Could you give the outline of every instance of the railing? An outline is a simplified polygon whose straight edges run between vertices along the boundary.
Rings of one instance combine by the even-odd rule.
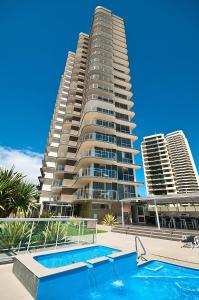
[[[88,189],[82,190],[80,189],[79,191],[78,189],[74,195],[74,198],[77,199],[87,200],[91,199],[96,200],[117,200],[117,191],[111,190],[100,190]]]
[[[119,192],[115,190],[89,189],[78,189],[74,194],[74,199],[77,200],[81,199],[82,200],[108,200],[112,201],[113,200],[128,199],[132,198],[136,196],[135,193],[131,192]]]
[[[90,157],[103,158],[109,160],[109,159],[117,161],[118,163],[131,164],[131,165],[133,164],[133,160],[128,158],[118,158],[117,160],[116,154],[115,152],[111,152],[104,150],[89,150],[91,151],[83,152],[80,156],[81,158]]]
[[[85,107],[84,114],[86,114],[88,112],[97,112],[107,114],[112,116],[114,115],[114,111],[107,109],[103,109],[99,107],[87,107],[86,109]]]
[[[63,218],[58,217],[54,218],[0,218],[0,262],[9,260],[19,253],[25,253],[37,251],[44,248],[56,248],[60,246],[66,246],[76,244],[93,244],[96,240],[96,224],[97,220],[95,219],[69,218],[65,217]]]
[[[54,180],[52,183],[52,187],[61,187],[62,185],[62,180]]]
[[[139,236],[135,236],[135,247],[137,255],[137,261],[141,260],[142,261],[146,261],[148,260],[144,257],[146,254],[146,250]],[[138,241],[143,251],[139,256],[138,252]]]
[[[82,153],[81,156],[82,158],[87,157],[91,157],[102,158],[107,159],[116,160],[116,154],[113,152],[111,152],[104,150],[101,151],[99,150],[95,151],[90,151]]]
[[[81,169],[79,173],[76,175],[75,179],[77,179],[83,177],[99,177],[116,179],[120,181],[128,181],[133,182],[134,180],[134,175],[130,174],[120,174],[120,176],[116,170],[102,169],[98,168],[94,168],[90,167],[92,168]]]
[[[107,177],[115,179],[117,178],[117,172],[114,170],[105,169],[95,168],[86,168],[88,169],[83,169],[78,175],[77,173],[77,178],[82,177],[92,176],[97,177],[103,177],[107,178]]]
[[[89,133],[91,134],[87,134],[81,137],[80,140],[82,142],[89,140],[93,140],[106,142],[115,144],[119,147],[123,147],[131,149],[132,147],[131,142],[129,141],[126,142],[116,138],[116,137],[111,135],[105,134],[93,133]]]
[[[106,142],[112,143],[116,143],[116,139],[115,137],[103,134],[91,133],[89,134],[87,134],[81,137],[80,139],[82,142],[88,140],[94,140]]]

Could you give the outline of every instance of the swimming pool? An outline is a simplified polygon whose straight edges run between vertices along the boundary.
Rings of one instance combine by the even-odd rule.
[[[126,300],[152,300],[156,299],[161,300],[199,300],[199,270],[181,267],[176,265],[166,263],[159,261],[151,261],[138,266],[136,262],[136,253],[123,254],[122,252],[112,254],[107,257],[100,260],[90,260],[88,265],[84,264],[81,268],[72,270],[40,279],[37,294],[37,300],[87,300],[117,300],[121,299]]]
[[[102,246],[93,246],[91,247],[85,247],[81,249],[69,250],[61,252],[50,254],[35,256],[34,255],[34,259],[42,265],[47,268],[56,268],[80,262],[85,262],[88,260],[93,259],[95,258],[109,255],[113,253],[119,252],[120,250],[108,247]]]

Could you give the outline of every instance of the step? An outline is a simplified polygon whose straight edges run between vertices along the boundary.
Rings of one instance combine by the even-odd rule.
[[[146,230],[143,228],[129,228],[129,229],[122,227],[114,227],[113,226],[112,231],[116,230],[120,230],[124,232],[129,232],[131,231],[140,233],[139,232],[157,233],[159,234],[162,233],[160,234],[176,235],[182,236],[185,233],[183,232],[170,231],[156,230]]]
[[[180,235],[175,233],[171,234],[172,233],[156,232],[152,232],[154,231],[148,232],[150,231],[138,230],[140,231],[136,230],[137,231],[131,230],[124,230],[117,228],[116,229],[112,229],[112,232],[119,232],[125,234],[132,234],[137,235],[144,234],[158,236],[172,237],[174,237],[179,239],[183,238],[182,237],[181,233]]]
[[[125,234],[131,234],[138,235],[145,234],[149,235],[160,236],[160,235],[162,236],[174,238],[174,237],[180,239],[182,238],[182,234],[178,234],[169,232],[170,233],[162,232],[147,231],[141,230],[126,230],[117,228],[113,228],[112,231],[113,232],[119,232]]]
[[[143,232],[141,232],[140,231],[139,236],[144,236],[152,238],[156,238],[168,240],[181,241],[181,237],[173,236],[168,236],[170,235],[165,236],[160,234],[158,235],[159,234],[154,234]],[[137,234],[134,232],[130,232],[127,234],[132,235],[138,235],[138,234]],[[119,233],[123,234],[124,233],[118,230],[117,230],[113,232],[118,233]]]
[[[151,234],[144,232],[143,232],[139,234],[139,236],[143,236],[153,238],[167,240],[179,241],[182,239],[180,238],[168,236],[157,235]],[[130,235],[136,235],[135,233],[131,232],[127,233]],[[123,233],[124,232],[120,232],[119,230],[113,232],[119,233]]]
[[[194,230],[190,230],[184,229],[185,230],[174,229],[170,228],[172,229],[161,228],[160,231],[158,228],[154,227],[136,226],[127,226],[117,225],[112,228],[116,228],[128,230],[133,230],[137,231],[141,230],[147,232],[147,231],[152,232],[150,231],[156,232],[160,232],[171,233],[171,232],[176,234],[183,235],[198,235],[199,237],[199,231]]]

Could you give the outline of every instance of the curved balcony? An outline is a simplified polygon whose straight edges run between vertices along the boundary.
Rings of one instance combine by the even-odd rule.
[[[117,143],[116,137],[99,133],[94,132],[94,133],[87,134],[81,137],[80,140],[81,143],[79,148],[77,152],[81,152],[88,149],[94,147],[92,146],[101,147],[112,149],[117,149],[121,151],[124,149],[124,152],[127,148],[128,150],[128,151],[134,154],[140,153],[139,152],[139,150],[133,149],[131,144],[121,141],[120,143]]]
[[[56,190],[60,190],[62,187],[63,180],[61,179],[55,179],[57,180],[53,180],[51,186],[51,188],[54,192]]]
[[[75,178],[77,180],[86,177],[96,177],[99,179],[97,180],[104,179],[101,181],[106,181],[110,179],[113,181],[118,181],[129,182],[133,183],[134,178],[133,174],[118,174],[120,173],[116,170],[107,169],[103,168],[98,168],[88,167],[90,168],[80,169],[80,170],[78,174],[77,174]]]
[[[133,163],[133,159],[125,158],[117,158],[117,156],[116,152],[113,152],[105,150],[101,150],[91,149],[91,150],[83,152],[79,157],[79,159],[76,164],[75,169],[76,171],[82,168],[87,168],[90,164],[94,163],[98,163],[106,165],[110,165],[126,167],[134,169],[140,169],[142,165],[137,165]]]
[[[116,107],[115,106],[113,110],[105,108],[93,106],[94,107],[90,106],[86,108],[85,107],[84,114],[82,117],[82,122],[90,119],[93,120],[93,118],[95,119],[100,118],[104,120],[111,121],[121,125],[128,126],[132,129],[136,127],[135,123],[131,122],[130,118],[133,117],[134,117],[134,113],[130,111],[127,110],[127,115],[126,113],[127,119],[124,119],[118,116],[117,116],[120,109],[117,109]],[[118,110],[119,111],[116,111],[116,109]]]
[[[88,107],[84,110],[84,114],[82,118],[82,120],[86,120],[90,119],[97,118],[97,117],[102,119],[102,118],[106,120],[112,120],[112,122],[115,118],[114,111],[110,109],[93,106],[94,107],[90,107],[92,106]]]
[[[85,168],[87,169],[80,170],[80,171],[76,176],[77,179],[83,177],[100,177],[108,179],[108,178],[112,179],[116,179],[117,177],[117,171],[115,170],[104,169],[96,168]]]
[[[106,117],[106,120],[97,119],[84,121],[81,126],[80,129],[80,134],[86,134],[96,132],[97,129],[103,131],[103,134],[107,134],[114,135],[117,137],[121,137],[121,138],[125,137],[131,139],[131,141],[135,141],[137,140],[137,136],[134,135],[131,129],[135,128],[135,123],[130,123],[130,130],[117,130],[116,125],[120,124],[117,122],[108,121]],[[118,121],[118,119],[115,120]]]
[[[136,197],[136,195],[135,193],[127,192],[123,192],[119,193],[118,191],[114,190],[110,190],[92,189],[77,189],[77,191],[73,194],[74,198],[74,200],[89,200],[108,201],[117,201],[123,199],[128,199]]]

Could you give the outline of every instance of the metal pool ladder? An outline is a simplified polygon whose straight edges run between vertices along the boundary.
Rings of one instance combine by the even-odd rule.
[[[135,236],[135,247],[137,255],[137,259],[139,262],[139,260],[143,261],[147,261],[148,260],[144,257],[146,254],[146,250],[139,236]],[[141,252],[139,256],[138,252],[138,241],[140,245],[143,251],[144,252]]]

